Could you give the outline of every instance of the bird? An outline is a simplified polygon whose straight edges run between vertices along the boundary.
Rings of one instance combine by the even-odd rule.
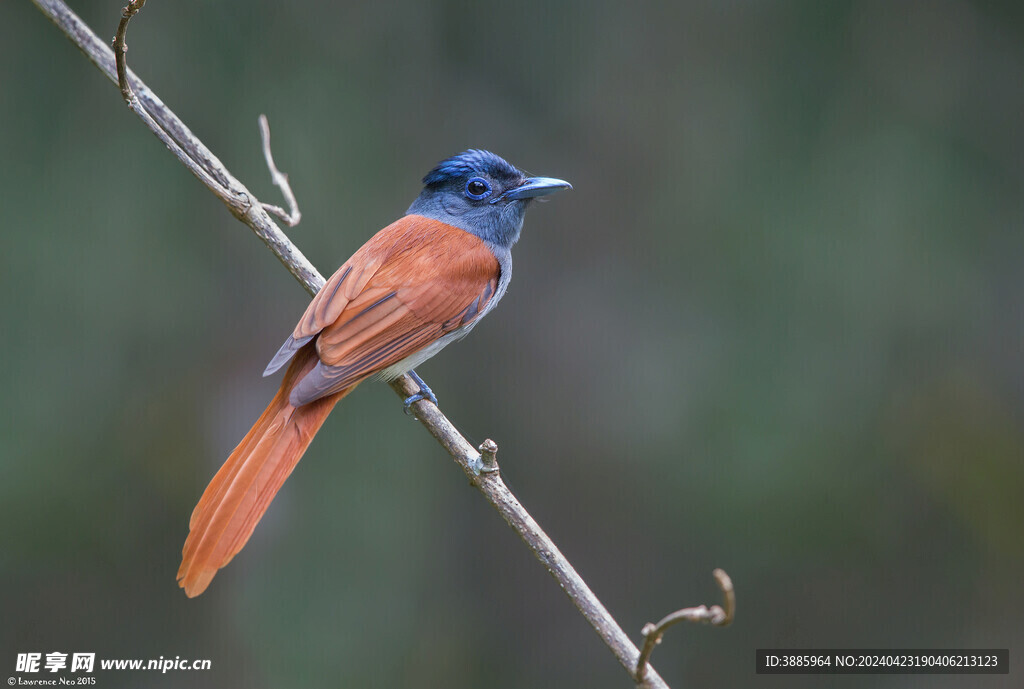
[[[572,186],[562,179],[529,176],[489,150],[470,149],[439,162],[422,180],[423,189],[401,218],[377,232],[326,281],[263,373],[268,377],[287,365],[280,387],[267,407],[209,483],[191,515],[176,581],[190,599],[199,595],[244,546],[273,499],[336,404],[364,380],[375,377],[387,381],[409,373],[420,390],[404,400],[404,411],[422,399],[437,404],[437,398],[414,370],[446,346],[463,337],[498,304],[508,288],[512,270],[511,249],[520,237],[526,208],[532,200]]]

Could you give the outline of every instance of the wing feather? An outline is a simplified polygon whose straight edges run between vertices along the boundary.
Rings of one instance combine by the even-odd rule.
[[[285,365],[301,347],[310,341],[326,326],[334,322],[352,299],[359,295],[380,265],[380,260],[367,250],[373,240],[371,240],[338,269],[315,296],[300,319],[291,336],[286,340],[265,369],[263,376],[269,376]]]
[[[475,322],[495,294],[501,270],[493,253],[479,238],[460,229],[422,216],[408,215],[380,231],[332,276],[308,307],[292,335],[268,366],[268,373],[283,365],[302,345],[315,338],[319,361],[291,391],[290,404],[299,406],[341,390],[403,360],[445,335]]]

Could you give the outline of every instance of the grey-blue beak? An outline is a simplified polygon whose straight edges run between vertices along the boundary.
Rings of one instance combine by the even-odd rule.
[[[512,200],[520,200],[538,197],[550,194],[562,189],[572,189],[572,185],[564,180],[554,178],[540,177],[533,177],[528,179],[521,185],[507,191],[494,201],[501,199]]]

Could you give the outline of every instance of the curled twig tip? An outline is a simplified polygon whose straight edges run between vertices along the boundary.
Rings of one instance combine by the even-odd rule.
[[[731,579],[725,571],[719,568],[713,571],[713,575],[723,595],[724,606],[715,605],[709,606],[703,605],[678,610],[668,615],[656,624],[646,623],[641,632],[645,640],[636,667],[634,675],[637,682],[642,683],[646,676],[649,659],[655,646],[660,643],[664,634],[668,627],[683,621],[708,623],[717,626],[728,626],[733,620],[735,612],[735,595]]]
[[[720,568],[716,568],[713,572],[713,575],[716,580],[723,595],[724,607],[722,619],[716,620],[711,620],[712,624],[719,626],[727,626],[732,623],[735,613],[735,594],[732,581],[728,574]]]

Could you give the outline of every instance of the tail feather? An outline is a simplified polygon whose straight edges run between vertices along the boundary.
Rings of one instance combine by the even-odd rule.
[[[297,353],[286,373],[279,389],[265,411],[231,454],[205,490],[190,519],[190,532],[183,549],[183,559],[177,575],[178,583],[189,597],[196,597],[205,590],[219,568],[225,566],[244,546],[275,495],[302,456],[314,436],[335,404],[355,386],[296,408],[289,403],[290,391],[317,362],[314,345],[307,345]]]

